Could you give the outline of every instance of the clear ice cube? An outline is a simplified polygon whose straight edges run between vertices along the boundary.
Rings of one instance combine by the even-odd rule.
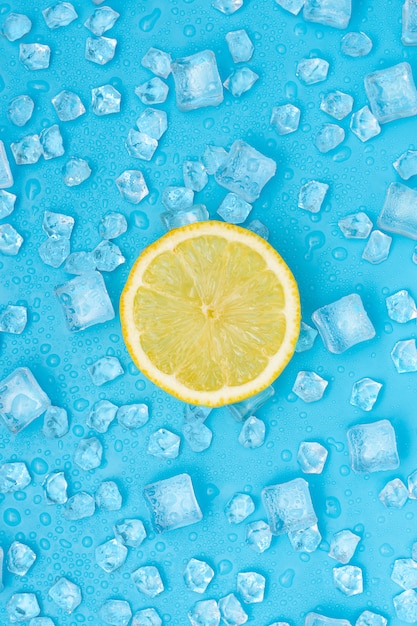
[[[0,140],[0,189],[12,187],[13,183],[13,177],[10,169],[10,165],[8,159],[5,149],[3,141]]]
[[[130,430],[143,427],[149,421],[149,410],[147,405],[140,403],[120,406],[117,412],[116,417],[120,425]]]
[[[393,598],[394,609],[399,620],[409,623],[413,623],[417,622],[417,593],[413,590],[410,589],[398,595]]]
[[[184,438],[193,452],[202,452],[210,447],[213,435],[212,431],[204,424],[198,420],[185,423],[182,428],[182,431]]]
[[[380,134],[381,129],[378,121],[367,105],[366,105],[352,115],[350,122],[350,129],[363,143]]]
[[[402,154],[394,161],[393,166],[396,170],[403,180],[407,180],[413,176],[417,175],[417,151],[413,150],[407,150]]]
[[[234,97],[239,97],[251,89],[259,78],[259,75],[254,72],[250,67],[239,67],[231,73],[223,83],[224,87],[229,90]]]
[[[351,626],[350,622],[344,619],[340,619],[328,617],[312,612],[306,615],[305,619],[304,626]]]
[[[39,137],[43,152],[43,156],[45,160],[48,160],[60,157],[66,152],[63,145],[63,139],[58,125],[54,123],[51,127],[43,129],[40,134]]]
[[[67,491],[68,484],[66,480],[64,472],[60,471],[56,471],[46,475],[42,485],[44,489],[46,503],[49,505],[65,504],[68,500]]]
[[[401,183],[391,183],[388,188],[384,204],[378,218],[378,223],[379,227],[390,232],[396,233],[413,239],[417,239],[417,191]]]
[[[373,227],[373,223],[364,212],[360,212],[351,214],[339,220],[338,225],[344,236],[344,237],[349,238],[366,239],[369,235]]]
[[[417,318],[417,310],[415,302],[407,290],[401,290],[386,298],[386,304],[389,317],[393,320],[399,323],[405,323],[413,319]]]
[[[242,29],[241,30],[231,31],[226,34],[225,38],[234,63],[246,62],[250,60],[254,51],[254,46],[246,30]]]
[[[110,241],[104,240],[97,245],[92,252],[94,261],[96,268],[100,271],[112,272],[118,267],[125,262],[125,258],[117,245]]]
[[[50,438],[60,438],[67,434],[69,429],[68,418],[67,412],[63,407],[49,406],[44,415],[44,419],[42,431],[45,437]]]
[[[362,569],[356,566],[346,565],[341,567],[333,568],[333,578],[335,586],[338,589],[347,596],[351,596],[361,594],[363,591],[363,580]]]
[[[17,305],[8,305],[4,307],[0,306],[0,332],[12,333],[13,334],[21,334],[25,328],[27,323],[27,311],[26,307]]]
[[[32,23],[30,19],[26,15],[13,12],[10,12],[7,16],[3,23],[1,27],[1,33],[8,41],[13,42],[21,38],[30,32],[32,27]]]
[[[373,45],[372,41],[366,33],[362,32],[353,32],[348,33],[341,38],[341,52],[346,56],[352,57],[354,58],[366,56],[371,52]]]
[[[371,411],[378,397],[382,384],[370,378],[365,377],[355,382],[353,386],[350,401],[350,405],[356,406],[365,411]]]
[[[73,332],[83,330],[95,324],[102,323],[113,319],[115,315],[112,304],[108,295],[104,281],[99,272],[89,272],[71,279],[64,284],[56,287],[55,293],[63,309],[68,329]]]
[[[8,571],[11,573],[21,577],[26,575],[35,562],[36,558],[35,552],[28,546],[18,541],[14,541],[10,546],[7,554],[6,563]]]
[[[351,460],[352,469],[356,472],[361,473],[366,473],[380,471],[386,471],[396,469],[399,465],[399,460],[396,442],[396,435],[393,426],[387,419],[367,424],[359,424],[352,427],[347,431],[348,444]]]
[[[133,619],[131,626],[162,626],[162,621],[157,612],[154,608],[147,608],[139,611],[134,614]]]
[[[149,191],[142,173],[140,170],[125,170],[116,180],[117,187],[122,198],[133,204],[137,204],[143,200],[149,193]]]
[[[204,561],[192,558],[187,563],[187,564],[183,574],[185,583],[188,589],[194,592],[201,594],[205,592],[214,575],[213,569]]]
[[[408,478],[408,487],[409,497],[413,499],[417,499],[417,470],[416,470],[410,474]]]
[[[110,84],[91,89],[92,103],[92,109],[94,114],[98,116],[113,114],[120,112],[121,100],[121,93]]]
[[[331,540],[330,545],[329,556],[343,564],[347,564],[352,558],[361,539],[360,537],[349,530],[343,530],[334,534]]]
[[[164,586],[158,569],[154,566],[143,566],[131,573],[131,578],[138,590],[148,597],[153,598],[160,594],[164,591]]]
[[[367,610],[364,610],[356,621],[355,626],[387,626],[388,622],[386,618],[381,615],[375,613]]]
[[[147,454],[148,454],[157,458],[168,459],[172,459],[177,458],[179,454],[180,442],[181,440],[179,436],[166,429],[161,428],[150,435],[147,448]]]
[[[171,72],[171,65],[172,59],[170,54],[156,48],[152,47],[147,50],[141,61],[141,65],[146,68],[150,70],[155,75],[166,79]]]
[[[306,441],[300,443],[297,456],[297,460],[303,473],[314,474],[321,474],[324,468],[325,463],[327,459],[328,453],[327,449],[318,442],[304,442]]]
[[[226,596],[219,599],[218,604],[218,608],[220,612],[222,623],[226,626],[240,626],[248,621],[248,616],[244,610],[240,602],[232,592]],[[220,623],[218,622],[212,621],[214,625]]]
[[[49,211],[45,211],[43,217],[42,224],[42,228],[48,236],[57,238],[60,237],[64,239],[70,239],[75,222],[74,217],[63,214]]]
[[[68,2],[58,2],[41,11],[48,28],[53,29],[63,27],[68,25],[78,18],[78,15],[73,5]]]
[[[380,501],[385,507],[390,508],[401,509],[406,503],[408,499],[408,491],[401,479],[397,478],[388,482],[383,489],[379,492],[378,496]]]
[[[351,4],[351,0],[305,0],[303,11],[303,16],[305,20],[322,24],[328,26],[340,29],[344,29],[348,26],[351,16],[352,7]]]
[[[29,135],[16,142],[11,143],[10,147],[14,158],[17,165],[28,165],[36,163],[42,155],[43,152],[39,136],[35,134],[36,135]]]
[[[232,415],[237,422],[242,422],[255,413],[271,398],[274,396],[275,391],[272,386],[268,386],[263,390],[245,400],[226,406]]]
[[[120,14],[109,6],[105,6],[96,9],[87,19],[84,23],[84,26],[97,36],[100,36],[112,28],[120,16]]]
[[[124,215],[120,213],[112,211],[110,211],[102,217],[98,227],[98,230],[101,237],[106,240],[114,239],[120,236],[126,232],[127,228],[127,221]]]
[[[176,92],[176,102],[178,107],[182,112],[209,106],[216,106],[223,101],[223,86],[219,74],[215,54],[210,50],[204,50],[193,55],[175,60],[171,66]]]
[[[117,485],[114,481],[103,481],[99,486],[95,494],[96,504],[98,508],[104,511],[113,511],[120,510],[123,503],[122,496]]]
[[[72,253],[68,256],[65,262],[64,269],[67,273],[74,274],[83,274],[88,273],[95,270],[96,266],[93,254],[94,253],[90,252],[81,251]]]
[[[13,256],[17,255],[23,242],[23,237],[9,224],[0,224],[0,254],[8,256]]]
[[[287,482],[266,487],[262,491],[262,498],[265,509],[267,513],[269,525],[272,533],[276,535],[304,529],[312,526],[317,523],[317,517],[314,510],[307,481],[301,478],[297,478]]]
[[[195,603],[188,613],[188,618],[192,626],[218,626],[220,623],[220,612],[216,600],[203,600]]]
[[[11,493],[25,489],[31,482],[31,477],[25,463],[23,462],[11,462],[0,465],[0,494]]]
[[[118,41],[116,39],[104,37],[98,37],[94,36],[86,38],[85,53],[85,59],[99,65],[104,65],[110,62],[114,57]]]
[[[213,145],[207,145],[205,149],[201,159],[204,166],[208,174],[211,175],[215,174],[217,171],[224,163],[227,158],[227,153],[225,149],[221,147]]]
[[[16,199],[16,195],[11,193],[4,190],[0,190],[0,219],[7,217],[14,211]]]
[[[417,588],[417,564],[412,558],[406,558],[404,559],[396,559],[394,562],[391,578],[394,582],[405,590]]]
[[[288,536],[291,544],[294,550],[298,552],[305,552],[310,553],[315,552],[321,543],[322,537],[319,531],[317,524],[316,524],[308,528],[296,531],[289,531]]]
[[[29,121],[32,116],[34,108],[34,103],[31,97],[27,95],[21,95],[16,97],[11,100],[8,106],[7,112],[7,116],[10,122],[19,127],[23,126]]]
[[[413,46],[417,45],[417,5],[415,0],[405,0],[402,9],[402,30],[401,41],[404,45],[409,46]]]
[[[298,128],[300,120],[300,109],[290,103],[284,105],[273,107],[270,120],[270,124],[279,135],[286,135],[290,133],[295,132]]]
[[[45,264],[55,268],[60,267],[70,253],[70,241],[61,237],[56,238],[50,237],[41,243],[38,248],[38,253],[41,259]]]
[[[60,608],[68,614],[70,614],[78,607],[82,600],[82,596],[80,587],[71,581],[64,577],[60,577],[57,581],[49,590],[48,595],[51,600]]]
[[[8,601],[6,607],[8,618],[12,623],[26,621],[39,615],[41,611],[36,595],[32,593],[14,593]]]
[[[193,204],[194,196],[194,191],[191,189],[186,187],[168,186],[163,191],[161,200],[164,206],[170,211],[175,213],[175,212],[190,208]]]
[[[188,474],[184,473],[145,486],[143,490],[145,498],[151,513],[154,528],[158,534],[193,524],[202,520],[203,516],[195,496],[191,478]]]
[[[104,433],[107,432],[109,426],[115,418],[118,408],[116,405],[107,400],[100,400],[93,404],[90,410],[86,421],[86,425],[100,433]]]
[[[132,612],[129,603],[125,600],[110,599],[103,604],[99,610],[98,615],[103,622],[111,626],[128,626],[129,623],[132,617]]]
[[[79,96],[75,93],[67,90],[63,90],[56,95],[51,101],[60,120],[65,122],[74,120],[86,113],[86,109]]]
[[[95,560],[98,566],[106,572],[111,573],[117,570],[124,564],[127,557],[128,551],[126,547],[116,539],[112,539],[98,546],[95,550]]]
[[[65,185],[69,187],[77,186],[89,178],[92,172],[91,168],[86,160],[76,157],[72,157],[64,166],[62,170],[63,180]]]
[[[264,520],[259,520],[246,525],[246,529],[245,533],[246,537],[246,542],[253,551],[259,554],[264,552],[270,547],[272,539],[272,534],[269,526]]]
[[[299,338],[298,338],[295,350],[297,353],[304,352],[310,350],[313,346],[316,338],[318,334],[318,331],[302,321],[301,321]]]
[[[186,187],[191,189],[195,192],[201,191],[207,185],[208,181],[208,175],[206,170],[203,164],[200,160],[185,160],[183,164],[183,176],[185,188]]]
[[[417,351],[415,339],[409,339],[407,340],[403,340],[396,342],[392,351],[391,352],[391,357],[399,375],[400,374],[404,373],[417,372]]]
[[[244,602],[247,604],[259,603],[263,601],[266,581],[265,577],[258,573],[254,572],[239,572],[237,576],[237,591]]]
[[[279,6],[280,6],[285,10],[293,14],[294,15],[298,15],[303,7],[304,5],[304,0],[275,0]]]
[[[88,371],[92,379],[94,385],[99,386],[113,380],[124,373],[123,369],[118,358],[110,356],[106,356],[96,361],[90,366],[88,367]]]
[[[166,131],[168,127],[167,114],[165,111],[148,107],[140,115],[136,122],[139,131],[156,140],[159,140]]]
[[[50,400],[41,388],[31,372],[28,368],[22,367],[15,370],[0,382],[0,416],[7,427],[12,433],[16,434],[28,426],[31,422],[44,413],[50,404]]]
[[[321,399],[329,382],[314,372],[310,371],[300,371],[297,375],[296,379],[292,388],[293,393],[294,393],[305,402],[315,402]]]
[[[74,453],[74,463],[83,470],[88,471],[99,467],[102,459],[103,449],[101,442],[95,437],[88,438],[85,438],[80,440]]]
[[[232,497],[227,503],[224,510],[227,519],[230,524],[238,524],[242,522],[255,511],[255,506],[252,498],[248,494],[236,493]]]
[[[65,518],[70,521],[75,521],[90,517],[95,513],[95,498],[86,492],[78,492],[68,499],[63,512]]]
[[[218,214],[227,222],[234,224],[242,224],[247,218],[252,209],[252,205],[247,202],[240,196],[230,191],[223,199],[217,211]]]
[[[262,446],[265,440],[265,423],[254,416],[250,416],[243,424],[238,439],[239,443],[246,448],[254,449]]]
[[[49,68],[51,50],[49,46],[45,44],[35,43],[19,44],[19,59],[25,69],[35,71]]]
[[[148,81],[136,87],[134,91],[144,105],[150,105],[163,103],[167,99],[169,88],[167,84],[158,77],[154,77]]]
[[[320,109],[332,117],[338,120],[342,120],[352,111],[354,100],[352,96],[339,90],[335,90],[322,96],[320,105]]]
[[[143,522],[139,519],[123,519],[115,524],[114,529],[115,536],[120,542],[129,547],[138,548],[143,542],[147,535]]]
[[[313,213],[318,213],[321,209],[326,195],[329,188],[329,184],[314,180],[310,180],[301,187],[298,196],[298,208],[304,209]]]
[[[319,58],[304,58],[299,61],[296,71],[296,75],[303,84],[310,85],[325,81],[329,70],[329,64],[326,60]]]
[[[362,253],[362,258],[367,261],[373,264],[378,264],[384,261],[388,258],[392,240],[392,238],[379,230],[373,230]]]
[[[247,230],[250,230],[267,241],[269,238],[269,230],[267,226],[262,222],[259,220],[256,219],[252,220],[246,225],[245,226]]]
[[[165,212],[160,215],[161,219],[167,230],[169,230],[199,221],[205,221],[209,219],[209,214],[205,205],[201,204],[196,204],[184,210],[173,213],[169,212]]]
[[[324,124],[319,130],[316,134],[314,138],[314,143],[317,149],[322,153],[326,153],[333,150],[342,143],[345,138],[345,133],[344,129],[339,126],[335,124]]]
[[[365,78],[365,88],[372,112],[375,116],[380,124],[382,124],[399,119],[416,115],[417,113],[417,91],[414,82],[411,66],[407,62],[403,62],[396,65],[368,74]]]
[[[212,6],[219,11],[227,15],[233,14],[234,13],[243,6],[243,0],[212,0]]]

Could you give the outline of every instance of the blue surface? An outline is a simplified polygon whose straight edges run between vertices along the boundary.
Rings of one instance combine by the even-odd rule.
[[[6,571],[0,599],[0,625],[8,625],[5,605],[14,592],[36,592],[43,614],[52,617],[57,625],[97,624],[98,610],[109,597],[128,600],[133,611],[154,606],[169,626],[187,625],[187,612],[198,599],[217,599],[235,591],[238,571],[256,571],[267,578],[264,603],[244,606],[253,624],[265,626],[280,619],[299,625],[310,610],[354,622],[365,608],[381,613],[397,624],[392,598],[403,590],[389,578],[394,559],[409,557],[416,537],[416,502],[410,499],[402,510],[386,509],[377,498],[387,481],[399,476],[404,482],[416,466],[417,433],[415,418],[416,374],[398,374],[389,355],[396,341],[416,337],[414,320],[401,326],[388,318],[384,297],[406,288],[416,298],[414,241],[395,234],[387,261],[375,266],[361,259],[366,240],[346,240],[337,226],[338,219],[361,209],[376,223],[389,183],[402,181],[391,164],[407,149],[415,147],[416,117],[385,124],[380,135],[363,145],[349,130],[349,116],[340,122],[347,139],[334,151],[322,156],[312,142],[321,125],[334,121],[320,110],[320,94],[337,88],[355,97],[353,112],[367,104],[363,80],[368,73],[408,60],[417,76],[416,49],[401,45],[401,2],[356,1],[348,30],[364,30],[374,42],[372,53],[360,59],[340,55],[341,31],[305,21],[282,10],[273,0],[246,0],[242,9],[228,17],[213,9],[207,0],[111,0],[110,5],[122,15],[106,36],[118,39],[115,58],[103,67],[84,60],[85,40],[91,33],[82,25],[95,7],[90,1],[73,0],[80,18],[64,28],[49,31],[40,12],[49,4],[18,0],[0,4],[0,21],[11,10],[29,15],[34,29],[21,41],[47,43],[51,48],[51,64],[48,70],[28,71],[18,61],[18,42],[0,39],[0,138],[5,142],[15,181],[9,190],[17,195],[16,210],[1,223],[11,223],[25,239],[17,256],[0,256],[0,305],[15,304],[28,306],[28,323],[22,335],[0,334],[0,380],[19,367],[29,367],[53,404],[68,409],[71,431],[58,441],[44,438],[41,417],[16,436],[0,426],[0,462],[25,461],[33,481],[24,491],[0,496],[0,545],[7,551],[14,539],[28,544],[37,554],[37,562],[22,580]],[[288,262],[299,283],[304,321],[311,325],[312,311],[351,293],[359,293],[376,331],[376,337],[339,355],[328,353],[319,337],[310,351],[296,354],[275,385],[275,395],[256,415],[266,421],[266,443],[258,449],[244,449],[238,442],[240,427],[226,408],[213,410],[206,423],[214,432],[212,446],[203,453],[193,453],[183,438],[178,459],[164,461],[146,454],[149,435],[161,427],[181,435],[183,405],[153,386],[134,368],[123,343],[117,312],[119,296],[133,261],[144,247],[163,234],[161,194],[167,185],[181,185],[183,160],[201,157],[208,142],[227,148],[240,138],[277,162],[277,173],[255,203],[249,219],[260,219],[270,229],[270,241]],[[150,163],[131,159],[123,143],[144,108],[133,89],[153,77],[139,62],[151,45],[171,53],[174,60],[210,48],[216,55],[222,82],[236,68],[226,45],[226,32],[246,28],[256,50],[247,65],[261,77],[239,100],[225,90],[221,106],[184,112],[177,109],[172,76],[167,79],[170,90],[166,103],[156,106],[168,112],[169,127]],[[45,209],[75,217],[71,251],[92,250],[100,241],[98,228],[101,217],[110,209],[125,214],[130,227],[115,241],[128,261],[104,277],[116,314],[115,320],[70,334],[53,288],[71,278],[62,270],[43,265],[37,250],[45,235],[41,227]],[[258,555],[245,544],[245,523],[267,518],[260,497],[265,486],[303,477],[296,460],[299,444],[306,440],[321,442],[330,452],[323,474],[307,476],[323,542],[315,554],[295,553],[286,536],[274,537],[270,549]],[[155,536],[142,490],[145,485],[185,472],[190,474],[204,519],[197,524]],[[98,435],[104,446],[103,463],[93,472],[83,472],[72,462],[79,439],[97,434],[85,425],[90,407],[101,398],[119,405],[135,402],[150,404],[150,420],[142,429],[129,431],[113,422],[107,433]],[[361,475],[351,472],[346,435],[348,427],[389,418],[397,435],[400,464],[398,470]],[[41,484],[48,472],[64,469],[70,495],[81,490],[94,493],[102,480],[115,480],[123,496],[121,511],[97,511],[94,516],[77,522],[66,521],[61,506],[46,506]],[[326,554],[333,533],[348,528],[363,537],[350,564],[363,567],[364,593],[348,598],[333,586],[332,569],[338,564]],[[130,548],[124,567],[108,575],[95,564],[94,548],[113,537],[113,524],[125,517],[142,517],[149,536],[138,549]],[[64,141],[64,157],[17,167],[10,152],[10,143],[58,122]],[[126,169],[142,169],[151,193],[136,207],[121,198],[114,180]],[[83,601],[70,617],[48,599],[48,589],[63,575],[82,587]],[[300,370],[314,371],[329,382],[322,400],[307,405],[290,391]],[[191,557],[207,561],[216,574],[202,597],[187,589],[181,574]],[[153,600],[141,595],[130,580],[131,572],[144,565],[158,566],[166,590]],[[313,177],[331,185],[320,213],[311,214],[296,207],[300,187]],[[295,76],[297,62],[312,53],[330,62],[328,81],[306,87]],[[290,101],[301,109],[300,128],[294,133],[279,137],[269,125],[272,108]],[[98,117],[91,111],[91,89],[109,83],[122,94],[121,113]],[[376,403],[369,414],[349,404],[353,383],[365,376],[384,384]],[[63,89],[78,93],[88,112],[72,122],[60,122],[50,100]],[[102,387],[94,387],[87,367],[105,355],[118,356],[126,373]],[[222,509],[236,491],[251,494],[256,510],[242,525],[230,526]],[[71,156],[87,159],[93,174],[79,187],[67,188],[62,181],[62,167]],[[7,122],[8,101],[25,93],[36,103],[33,117],[21,129]],[[206,204],[212,218],[225,194],[211,176],[208,185],[194,200]]]

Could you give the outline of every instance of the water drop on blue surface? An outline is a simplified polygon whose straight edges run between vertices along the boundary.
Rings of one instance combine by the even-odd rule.
[[[154,27],[157,21],[161,15],[161,9],[155,8],[151,13],[140,20],[139,24],[139,28],[144,32],[150,32]]]

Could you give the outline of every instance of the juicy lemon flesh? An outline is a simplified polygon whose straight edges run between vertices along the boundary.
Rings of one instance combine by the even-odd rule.
[[[199,392],[217,392],[223,388],[239,387],[261,376],[270,361],[279,350],[286,334],[285,294],[282,284],[275,272],[270,270],[262,255],[246,243],[228,240],[225,236],[204,234],[180,241],[170,250],[164,251],[154,257],[144,272],[133,301],[133,321],[138,333],[136,340],[154,367],[165,375],[172,376],[186,388]],[[292,338],[294,346],[297,337]],[[283,365],[289,360],[290,354]]]

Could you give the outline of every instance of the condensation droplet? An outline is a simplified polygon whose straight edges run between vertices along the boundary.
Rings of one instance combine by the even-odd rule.
[[[339,517],[341,513],[341,506],[339,500],[335,497],[330,497],[325,499],[325,514],[329,517],[335,519]]]
[[[295,574],[295,571],[292,569],[288,569],[284,571],[284,573],[279,577],[279,581],[282,587],[286,588],[290,588],[292,586]]]

